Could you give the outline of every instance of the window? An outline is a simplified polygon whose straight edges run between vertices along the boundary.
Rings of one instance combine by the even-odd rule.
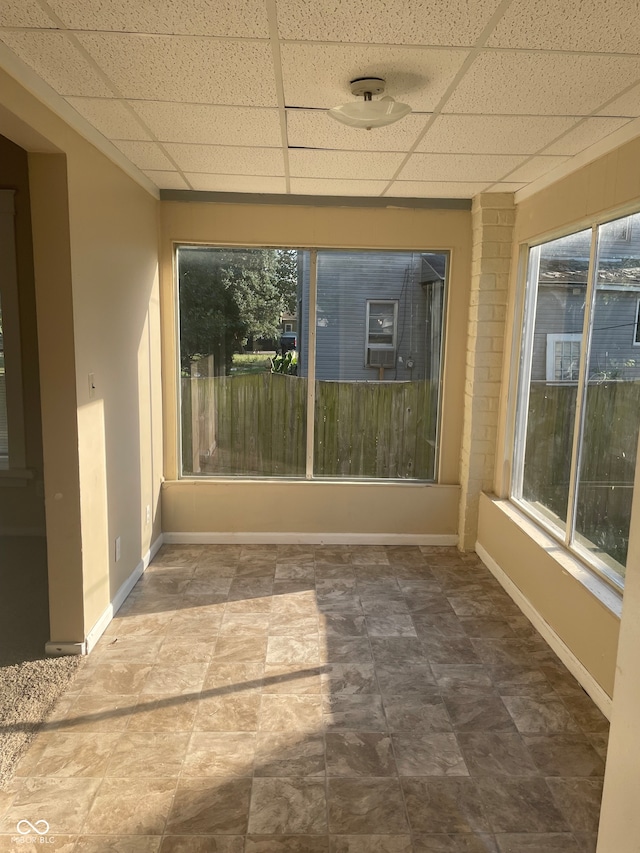
[[[366,304],[366,337],[365,360],[366,366],[381,369],[394,367],[396,355],[397,313],[398,306],[396,301],[376,301],[368,300]]]
[[[568,547],[578,553],[614,584],[621,586],[624,579],[640,417],[640,360],[637,349],[640,317],[637,291],[640,284],[640,213],[531,248],[529,252],[513,472],[512,497],[559,535]],[[628,244],[620,250],[621,233],[628,236]]]
[[[560,334],[547,334],[547,354],[546,377],[547,381],[556,382],[566,381],[577,382],[578,378],[581,347],[581,334],[564,335]]]
[[[441,253],[383,252],[182,246],[177,251],[180,344],[182,475],[205,476],[435,480],[436,475],[447,256]],[[281,345],[285,336],[296,337],[292,348]],[[293,331],[281,331],[285,314]]]

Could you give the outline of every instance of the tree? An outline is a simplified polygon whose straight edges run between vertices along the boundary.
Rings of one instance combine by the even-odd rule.
[[[216,374],[228,373],[232,363],[233,353],[241,351],[249,339],[260,337],[273,338],[278,336],[280,315],[283,311],[294,312],[296,303],[297,271],[297,252],[293,250],[267,249],[225,249],[192,247],[179,249],[180,348],[183,374],[190,375],[191,362],[196,358],[213,355]]]

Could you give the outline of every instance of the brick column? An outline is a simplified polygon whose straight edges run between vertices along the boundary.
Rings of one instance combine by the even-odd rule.
[[[513,196],[509,193],[485,193],[474,197],[472,208],[472,264],[466,366],[463,433],[460,471],[461,493],[459,520],[459,549],[472,550],[476,543],[479,496],[482,491],[491,491],[493,487],[499,401],[501,385],[506,312],[515,210]]]

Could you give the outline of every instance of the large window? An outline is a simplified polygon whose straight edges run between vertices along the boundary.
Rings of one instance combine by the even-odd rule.
[[[177,251],[180,339],[182,476],[213,476],[430,480],[436,479],[438,428],[447,255],[427,252],[369,252],[256,248],[246,249],[181,246]]]
[[[512,494],[525,508],[555,529],[565,542],[614,583],[622,586],[626,563],[640,414],[640,358],[635,344],[638,324],[638,301],[640,294],[640,213],[531,248],[529,254]]]

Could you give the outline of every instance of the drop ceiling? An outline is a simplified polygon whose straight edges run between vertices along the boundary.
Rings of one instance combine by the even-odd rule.
[[[391,198],[469,198],[481,191],[533,191],[640,132],[640,4],[634,0],[337,0],[4,0],[0,8],[0,67],[30,83],[30,88],[108,154],[159,189]],[[383,76],[388,94],[411,105],[413,113],[394,125],[370,131],[341,126],[328,116],[326,109],[350,99],[349,79],[367,75]]]

